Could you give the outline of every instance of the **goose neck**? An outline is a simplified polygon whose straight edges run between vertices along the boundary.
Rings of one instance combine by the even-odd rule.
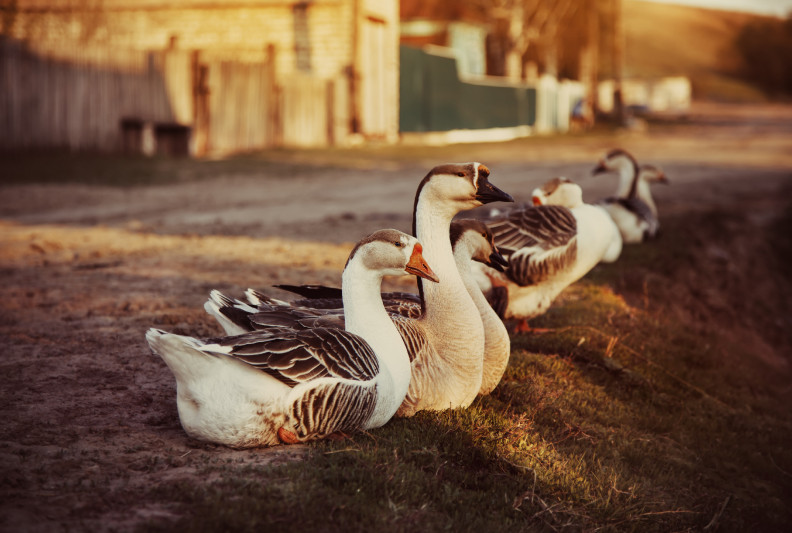
[[[432,205],[425,209],[423,204],[419,203],[415,222],[416,237],[421,241],[424,247],[424,256],[440,280],[440,283],[421,283],[421,291],[424,297],[424,308],[427,314],[433,312],[433,302],[437,302],[441,298],[446,301],[454,297],[460,290],[464,291],[464,287],[458,271],[450,241],[450,224],[455,213]]]
[[[656,215],[657,212],[655,204],[652,197],[651,192],[650,184],[644,179],[639,179],[637,185],[636,189],[636,193],[637,197],[646,203],[650,208],[652,212]]]
[[[342,292],[346,330],[363,338],[375,353],[380,366],[380,370],[377,379],[377,405],[366,427],[379,427],[388,421],[394,414],[406,395],[410,380],[410,362],[406,347],[397,329],[384,307],[381,297],[381,286],[382,276],[350,261],[342,276]]]
[[[633,165],[629,164],[623,164],[618,168],[619,182],[618,188],[615,196],[624,198],[629,197],[634,188],[636,177]]]
[[[460,242],[454,250],[454,254],[455,260],[460,276],[467,291],[480,314],[482,319],[486,322],[488,318],[494,318],[500,322],[500,320],[484,296],[475,278],[472,267],[472,252],[463,244]]]
[[[381,287],[382,275],[372,271],[354,262],[349,262],[342,275],[342,297],[344,309],[345,325],[346,330],[366,338],[368,333],[380,329],[385,325],[392,325],[381,299]]]

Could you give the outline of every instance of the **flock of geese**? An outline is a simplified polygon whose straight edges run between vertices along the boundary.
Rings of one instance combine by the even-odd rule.
[[[485,219],[456,218],[457,214],[491,202],[514,202],[512,197],[489,182],[489,169],[479,162],[435,166],[420,183],[415,196],[412,236],[394,229],[380,230],[362,239],[352,250],[343,271],[341,289],[313,285],[280,287],[301,297],[287,303],[250,288],[242,301],[213,290],[204,308],[225,330],[225,336],[203,340],[151,328],[145,336],[152,351],[163,359],[176,378],[178,415],[186,433],[195,438],[237,448],[299,443],[382,426],[394,416],[410,416],[421,410],[439,410],[469,406],[479,394],[488,394],[498,385],[510,358],[510,338],[503,319],[527,319],[546,311],[558,294],[601,261],[616,261],[624,243],[640,242],[657,234],[659,226],[649,184],[667,181],[660,168],[639,165],[630,154],[618,148],[605,155],[594,172],[618,172],[620,179],[616,194],[595,205],[584,204],[580,186],[558,177],[533,191],[532,203]],[[417,275],[418,293],[381,293],[383,276]]]

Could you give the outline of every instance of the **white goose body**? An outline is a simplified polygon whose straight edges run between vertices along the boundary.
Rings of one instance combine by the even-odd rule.
[[[583,203],[580,187],[566,180],[555,179],[547,183],[543,195],[534,194],[534,202],[541,205],[516,209],[507,215],[488,222],[500,250],[508,257],[509,266],[505,273],[486,272],[492,284],[505,286],[509,301],[500,305],[504,318],[516,318],[527,319],[544,313],[562,290],[585,275],[599,262],[616,260],[621,252],[622,242],[618,229],[603,208]],[[493,287],[486,285],[481,289],[488,292]]]
[[[420,410],[438,410],[469,406],[481,389],[485,340],[482,318],[460,275],[449,238],[451,221],[458,212],[493,201],[512,201],[511,197],[491,185],[488,181],[489,169],[478,163],[440,165],[431,170],[421,183],[416,194],[414,213],[414,232],[426,247],[424,254],[441,283],[419,285],[423,306],[419,319],[391,315],[410,353],[412,378],[404,401],[396,416],[410,416]],[[334,319],[321,309],[272,305],[273,301],[265,302],[254,292],[248,294],[256,312],[266,308],[267,313],[248,313],[240,306],[235,307],[249,316],[236,321],[233,327],[252,328],[273,321],[283,320],[289,322],[297,320],[304,324]],[[206,303],[206,310],[216,317],[230,300],[221,301],[216,298]]]
[[[395,230],[382,230],[361,241],[351,254],[342,278],[346,330],[330,327],[293,328],[273,327],[233,337],[204,341],[151,329],[146,336],[152,351],[160,355],[174,374],[177,384],[177,405],[182,426],[192,437],[238,448],[300,442],[324,437],[335,432],[379,427],[390,419],[402,402],[410,381],[410,365],[407,350],[380,300],[381,280],[384,275],[402,275],[406,272],[437,280],[421,256],[421,248],[416,239]]]
[[[616,170],[619,176],[619,182],[615,195],[604,199],[599,203],[608,213],[617,225],[625,243],[639,243],[657,236],[660,227],[657,208],[652,196],[650,188],[650,183],[669,183],[661,169],[651,165],[639,166],[634,157],[624,150],[616,149],[607,153],[593,172],[597,174]]]

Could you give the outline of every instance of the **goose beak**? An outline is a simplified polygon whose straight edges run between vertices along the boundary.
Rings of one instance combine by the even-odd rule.
[[[411,256],[405,268],[406,272],[434,282],[439,282],[439,278],[435,274],[423,258],[422,253],[422,246],[416,242]]]
[[[504,272],[506,267],[508,267],[508,263],[506,259],[495,249],[489,256],[489,260],[486,264],[490,267],[500,272]]]
[[[515,202],[512,196],[491,184],[487,179],[480,177],[478,181],[478,186],[476,192],[475,198],[483,204],[499,201],[510,202]]]
[[[592,170],[592,175],[595,175],[603,173],[610,171],[609,170],[605,165],[604,161],[600,161],[596,167]]]
[[[661,172],[657,179],[658,183],[659,182],[667,185],[671,183],[670,182],[665,174]]]
[[[540,197],[538,196],[533,196],[532,198],[532,202],[534,206],[538,206],[543,205],[543,203]]]

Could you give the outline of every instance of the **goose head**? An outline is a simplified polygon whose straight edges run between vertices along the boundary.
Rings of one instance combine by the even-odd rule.
[[[434,167],[424,178],[420,184],[416,193],[414,207],[417,208],[420,199],[429,200],[435,207],[444,206],[453,214],[460,211],[472,209],[484,204],[498,201],[513,202],[513,197],[491,184],[488,179],[490,172],[486,166],[477,162],[469,163],[451,163]]]
[[[440,281],[422,256],[422,246],[415,237],[394,229],[384,229],[373,233],[360,241],[353,249],[347,261],[347,266],[353,261],[361,263],[365,269],[379,273],[383,276],[398,276],[406,274],[415,275],[434,282]]]
[[[663,170],[656,166],[648,164],[640,165],[639,178],[642,180],[649,183],[658,183],[669,184],[669,180]]]
[[[458,219],[451,223],[450,235],[452,246],[455,250],[460,246],[465,246],[470,253],[471,259],[484,264],[496,270],[503,272],[508,263],[504,257],[500,254],[496,246],[493,233],[486,224],[479,220],[473,219]]]
[[[583,204],[582,194],[582,190],[580,186],[563,177],[557,177],[548,181],[544,184],[533,191],[532,196],[533,205],[555,205],[569,208],[573,208]]]
[[[597,166],[592,171],[592,175],[596,175],[613,171],[619,172],[624,175],[638,175],[638,165],[634,157],[628,152],[622,149],[613,149],[608,152],[599,162]]]

